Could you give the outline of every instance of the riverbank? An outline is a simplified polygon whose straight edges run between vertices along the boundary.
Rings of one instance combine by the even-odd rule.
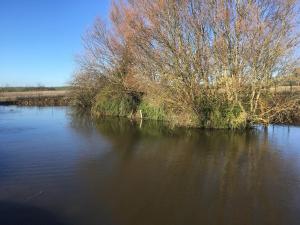
[[[64,106],[69,105],[70,102],[69,91],[65,90],[54,90],[52,91],[34,91],[12,92],[1,92],[0,95],[0,105],[9,105],[30,106]]]
[[[41,106],[39,107],[48,106],[66,106],[70,105],[71,97],[70,90],[45,90],[39,91],[35,90],[35,91],[15,91],[0,92],[0,105],[6,105],[29,106]],[[292,117],[292,120],[287,123],[278,123],[281,124],[287,124],[300,125],[300,116],[298,115]],[[276,92],[285,93],[289,92],[289,87],[278,87]],[[147,116],[147,109],[145,110],[140,110],[137,112],[138,116],[142,113],[144,119],[150,119]],[[298,85],[297,87],[293,87],[293,92],[300,93]],[[128,116],[127,114],[123,116]],[[134,115],[131,115],[131,119],[132,117]]]

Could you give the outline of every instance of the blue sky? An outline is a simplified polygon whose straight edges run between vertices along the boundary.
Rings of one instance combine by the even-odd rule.
[[[92,25],[97,16],[107,20],[110,3],[110,0],[0,0],[0,86],[35,86],[39,84],[47,86],[61,86],[67,84],[71,79],[72,74],[76,67],[75,56],[82,51],[82,42],[81,38],[88,27]]]
[[[92,25],[96,17],[100,17],[104,20],[108,18],[108,13],[110,5],[110,0],[0,0],[0,86],[34,86],[38,85],[53,86],[60,86],[68,84],[76,67],[75,56],[82,51],[82,43],[81,38],[88,27]],[[299,49],[297,54],[300,55]]]

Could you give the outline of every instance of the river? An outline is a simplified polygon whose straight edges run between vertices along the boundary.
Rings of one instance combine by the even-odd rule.
[[[169,129],[161,123],[148,121],[132,122],[126,119],[109,119],[94,121],[84,115],[72,112],[71,108],[61,107],[32,108],[9,106],[0,106],[0,224],[7,225],[201,225],[300,225],[300,126],[271,126],[266,129],[260,127],[246,131],[184,129]]]

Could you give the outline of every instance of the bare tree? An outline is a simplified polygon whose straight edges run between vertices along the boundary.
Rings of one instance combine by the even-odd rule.
[[[111,13],[112,26],[108,29],[98,20],[90,33],[86,36],[85,43],[86,52],[82,61],[82,69],[105,77],[112,83],[120,83],[124,90],[143,92],[148,101],[161,106],[172,116],[177,120],[184,118],[185,123],[197,123],[202,126],[223,127],[212,120],[216,117],[223,121],[226,127],[237,127],[257,123],[267,124],[271,122],[283,121],[289,113],[296,108],[300,99],[292,95],[283,96],[271,91],[274,85],[275,78],[289,74],[298,61],[293,57],[293,52],[299,43],[299,35],[296,30],[298,16],[296,0],[241,0],[237,1],[227,0],[126,0],[113,2]]]

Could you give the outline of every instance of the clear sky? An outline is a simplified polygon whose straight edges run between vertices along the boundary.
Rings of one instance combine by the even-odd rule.
[[[82,43],[81,38],[88,27],[92,25],[96,17],[100,17],[105,20],[108,18],[108,13],[110,5],[110,0],[0,0],[0,86],[35,86],[40,84],[47,86],[59,86],[66,85],[71,79],[72,74],[76,69],[75,56],[82,51]],[[300,49],[297,54],[300,55]]]
[[[81,38],[88,27],[92,25],[97,16],[107,20],[110,3],[110,0],[0,0],[0,86],[35,86],[39,84],[47,86],[59,86],[66,85],[71,79],[72,74],[76,67],[75,60],[75,56],[82,51],[82,42]]]

